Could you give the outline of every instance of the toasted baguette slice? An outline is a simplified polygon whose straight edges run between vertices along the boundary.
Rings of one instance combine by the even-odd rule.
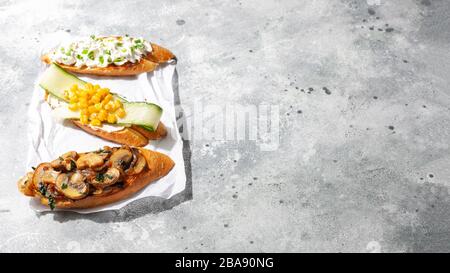
[[[154,132],[149,131],[141,127],[136,125],[132,125],[131,127],[127,127],[121,130],[117,131],[108,132],[103,130],[99,128],[98,129],[87,125],[83,125],[79,120],[72,120],[72,123],[81,129],[91,134],[110,141],[121,144],[126,145],[141,147],[146,146],[150,140],[157,140],[162,138],[167,135],[166,127],[160,122],[157,128]]]
[[[78,200],[58,200],[54,203],[56,208],[71,209],[82,209],[96,207],[113,203],[127,198],[139,191],[151,183],[167,175],[175,165],[172,159],[168,156],[161,153],[141,148],[139,148],[140,153],[145,157],[146,163],[146,169],[137,175],[132,175],[125,178],[124,184],[124,188],[116,188],[107,194],[99,196],[91,196]],[[46,197],[41,197],[40,202],[45,205],[49,205],[49,201]]]
[[[137,63],[126,63],[122,65],[118,66],[114,65],[110,65],[106,67],[94,67],[90,68],[86,66],[80,67],[58,63],[59,66],[68,71],[83,74],[95,75],[100,76],[130,76],[148,72],[154,71],[158,65],[166,62],[176,57],[169,50],[162,47],[158,45],[151,43],[152,47],[152,51],[148,53],[148,54]],[[44,63],[49,64],[52,62],[48,54],[46,54],[41,57],[41,59]]]

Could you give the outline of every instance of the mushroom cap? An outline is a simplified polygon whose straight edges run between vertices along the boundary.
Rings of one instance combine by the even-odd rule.
[[[59,175],[56,180],[56,189],[67,197],[74,200],[80,199],[86,196],[89,192],[89,185],[84,182],[84,178],[80,173],[76,172],[69,177],[65,172]]]

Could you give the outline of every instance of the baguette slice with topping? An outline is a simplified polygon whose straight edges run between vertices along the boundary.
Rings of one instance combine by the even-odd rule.
[[[99,37],[94,36],[90,39],[85,39],[65,45],[61,45],[57,48],[41,57],[42,61],[47,64],[54,62],[58,63],[61,67],[68,71],[83,74],[103,76],[130,76],[153,71],[161,64],[165,63],[175,58],[172,52],[167,49],[153,43],[150,43],[140,38],[138,39],[134,38],[117,36]],[[111,58],[109,54],[115,54],[111,51],[117,52],[116,56]],[[135,40],[144,42],[139,44],[134,44]],[[135,50],[136,45],[141,47]]]
[[[149,184],[167,175],[175,165],[171,158],[161,153],[141,148],[134,148],[127,146],[110,148],[106,146],[98,151],[78,154],[72,151],[69,159],[76,162],[76,169],[68,170],[62,166],[48,163],[43,163],[38,166],[33,173],[29,173],[18,181],[18,188],[24,195],[39,198],[42,204],[48,205],[52,208],[77,209],[91,208],[110,204],[127,198],[144,188]]]

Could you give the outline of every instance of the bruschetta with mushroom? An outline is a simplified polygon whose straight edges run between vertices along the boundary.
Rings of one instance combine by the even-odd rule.
[[[170,157],[161,153],[145,149],[125,146],[111,148],[106,146],[98,151],[82,153],[71,151],[62,155],[53,161],[39,164],[35,169],[18,180],[18,190],[27,196],[39,198],[42,204],[47,205],[52,209],[56,208],[69,209],[80,209],[96,207],[119,201],[129,197],[152,182],[168,174],[175,164]]]
[[[56,63],[66,70],[77,73],[104,76],[129,76],[152,71],[156,69],[159,65],[176,58],[170,51],[160,46],[150,42],[142,38],[134,38],[127,35],[123,36],[115,36],[99,37],[92,35],[88,38],[65,42],[41,57],[42,61],[48,64]]]

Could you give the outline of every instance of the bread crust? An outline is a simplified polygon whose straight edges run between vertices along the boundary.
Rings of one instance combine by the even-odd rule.
[[[77,200],[58,200],[54,203],[56,208],[67,209],[83,209],[101,206],[113,203],[129,197],[153,182],[168,174],[175,165],[174,161],[167,155],[157,152],[141,148],[138,148],[141,154],[145,157],[147,164],[147,168],[139,174],[126,177],[124,184],[124,188],[120,189],[116,188],[110,193],[100,196],[89,196],[83,199]],[[41,203],[45,205],[49,203],[47,198],[41,197]]]
[[[71,122],[81,129],[88,133],[110,141],[121,144],[126,145],[141,147],[146,146],[149,142],[149,140],[158,140],[166,136],[167,132],[166,128],[163,123],[160,122],[157,128],[154,132],[149,131],[139,126],[135,125],[129,126],[131,127],[126,127],[121,130],[108,132],[101,129],[102,128],[97,129],[87,125],[83,125],[79,120],[71,120]]]
[[[155,44],[151,43],[152,51],[145,56],[137,63],[126,63],[122,65],[118,66],[112,64],[106,67],[94,67],[90,68],[86,66],[81,67],[77,67],[70,65],[66,65],[58,63],[59,66],[68,71],[81,74],[85,74],[101,76],[131,76],[143,73],[154,71],[158,65],[166,62],[176,57],[167,49]],[[41,59],[44,63],[49,64],[52,62],[50,58],[48,53],[41,57]]]
[[[141,127],[136,125],[132,125],[131,128],[132,129],[136,131],[145,137],[150,140],[158,140],[165,137],[167,134],[167,130],[165,126],[162,122],[159,122],[157,129],[154,131],[153,132],[145,129]]]
[[[133,129],[126,127],[121,130],[108,132],[101,129],[96,129],[92,127],[87,125],[83,125],[79,120],[71,120],[73,124],[80,128],[88,133],[110,141],[121,144],[139,147],[142,147],[147,145],[149,141],[145,136]]]

